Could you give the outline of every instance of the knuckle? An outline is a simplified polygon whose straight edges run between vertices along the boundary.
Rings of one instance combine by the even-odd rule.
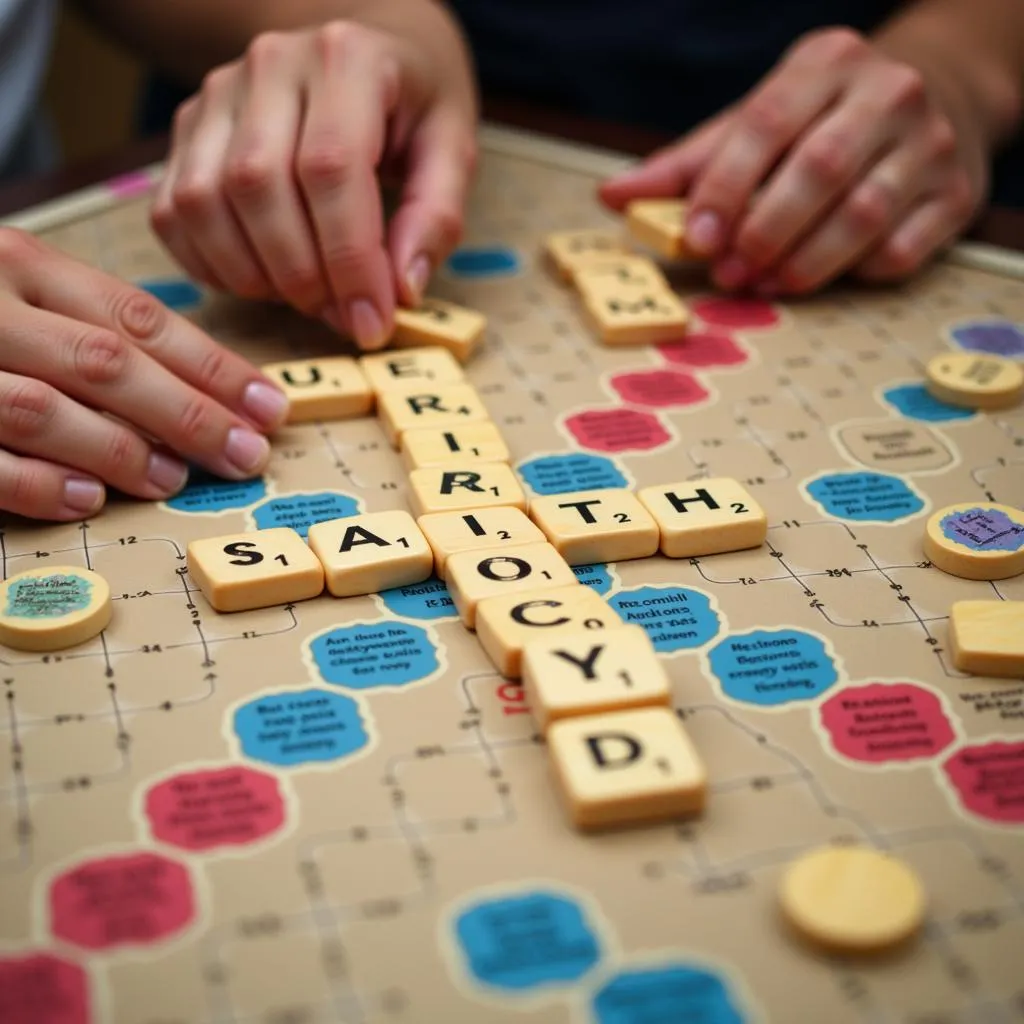
[[[808,33],[798,45],[798,53],[816,63],[823,60],[827,62],[846,62],[860,58],[866,53],[869,47],[867,40],[861,33],[847,26],[829,26]]]
[[[341,189],[351,178],[355,165],[356,157],[352,149],[343,140],[336,138],[321,138],[313,141],[300,149],[297,159],[297,175],[303,186],[316,191]]]
[[[125,428],[116,428],[111,431],[103,454],[103,465],[106,471],[115,473],[123,476],[126,470],[130,471],[136,469],[139,464],[139,439]]]
[[[34,238],[26,232],[12,228],[0,227],[0,267],[20,264],[38,249],[38,244]]]
[[[119,292],[114,298],[112,310],[114,321],[122,331],[140,342],[150,342],[161,334],[167,322],[167,313],[165,308],[157,299],[145,292],[132,289]]]
[[[178,420],[177,426],[179,437],[190,447],[198,446],[208,437],[212,420],[212,410],[210,402],[201,395],[197,394],[189,398],[182,410]]]
[[[227,369],[227,351],[216,343],[205,346],[195,368],[195,376],[196,386],[206,392],[214,390],[218,385],[222,383]]]
[[[200,91],[204,98],[213,100],[220,97],[228,88],[234,75],[234,66],[229,64],[217,67],[207,73],[202,80]]]
[[[16,513],[32,517],[44,517],[57,503],[53,488],[50,484],[41,466],[28,460],[20,460],[12,469],[9,478],[5,480],[5,489],[8,493],[5,497],[5,506]]]
[[[345,60],[358,48],[370,45],[373,34],[362,26],[354,22],[339,19],[328,22],[321,26],[315,36],[315,44],[318,56],[323,63],[330,64]]]
[[[789,133],[792,119],[790,104],[785,101],[778,89],[766,89],[756,92],[747,102],[742,115],[742,120],[747,131],[760,138],[776,140]]]
[[[48,430],[57,414],[60,396],[56,389],[38,380],[24,379],[12,384],[0,398],[0,424],[5,432],[14,437],[23,439],[36,437]]]
[[[903,109],[917,106],[923,103],[926,97],[926,85],[924,77],[918,69],[905,64],[893,64],[888,72],[888,81],[886,91],[892,105],[897,109]]]
[[[210,217],[218,204],[219,197],[215,183],[210,179],[188,173],[182,175],[172,188],[172,205],[185,216],[204,220]]]
[[[130,345],[114,332],[96,328],[87,328],[72,341],[70,351],[70,368],[76,377],[89,384],[103,385],[115,382],[123,376],[130,358]]]
[[[322,250],[324,263],[332,272],[332,278],[351,282],[351,290],[355,290],[358,282],[365,280],[367,266],[372,254],[369,246],[363,246],[343,238],[325,239]]]
[[[834,134],[827,137],[820,137],[810,140],[804,150],[804,162],[807,173],[818,182],[827,186],[835,187],[843,183],[848,176],[851,162],[848,142]]]
[[[256,36],[251,43],[246,54],[246,61],[252,70],[257,70],[267,66],[276,66],[286,53],[289,47],[289,38],[286,33],[277,31],[267,31]]]
[[[857,235],[874,235],[883,229],[890,220],[893,207],[892,197],[888,189],[876,182],[865,182],[850,195],[846,203],[844,213],[846,221]]]
[[[265,201],[273,192],[276,175],[274,165],[268,154],[261,148],[254,145],[244,151],[229,158],[224,170],[224,182],[226,193],[237,201]]]

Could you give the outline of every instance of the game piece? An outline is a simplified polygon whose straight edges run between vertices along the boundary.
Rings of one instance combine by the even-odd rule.
[[[688,204],[682,199],[635,199],[628,204],[626,210],[627,226],[633,238],[669,259],[691,258],[695,255],[686,243],[684,226]]]
[[[444,347],[461,362],[467,361],[475,350],[483,336],[487,319],[480,313],[437,298],[425,298],[418,309],[412,310],[399,307],[395,312],[395,328],[392,340],[393,344],[399,347],[430,345]]]
[[[262,368],[263,373],[281,387],[289,400],[288,423],[355,418],[369,414],[373,410],[374,396],[367,380],[354,358],[338,356],[266,364]]]
[[[476,551],[465,551],[454,554],[448,559],[446,577],[448,588],[464,625],[472,630],[475,626],[476,607],[480,601],[496,595],[574,585],[578,582],[571,568],[554,547],[546,543]]]
[[[457,461],[463,464],[478,462],[509,462],[509,451],[497,427],[489,421],[482,421],[449,428],[427,428],[406,431],[402,440],[402,454],[407,470],[450,464]]]
[[[767,536],[767,518],[764,511],[743,486],[731,478],[712,478],[646,487],[637,492],[639,499],[652,515],[660,528],[660,552],[670,558],[693,557],[740,550],[760,546]]]
[[[426,467],[410,471],[408,499],[415,515],[420,516],[436,512],[460,512],[499,506],[511,506],[526,511],[526,497],[519,481],[512,469],[505,463],[470,463],[464,469],[462,464]]]
[[[949,624],[949,646],[954,666],[960,671],[978,675],[1005,678],[1024,678],[1024,601],[994,600],[966,600],[955,602],[951,606]]]
[[[607,256],[594,256],[575,268],[572,275],[572,283],[581,291],[606,289],[610,286],[651,289],[669,291],[670,285],[659,266],[652,260],[644,256],[619,254],[612,254]]]
[[[611,255],[627,256],[632,255],[625,246],[619,231],[585,229],[555,232],[548,235],[545,241],[545,251],[548,259],[560,278],[567,282],[572,281],[574,272],[596,257],[602,258]]]
[[[412,517],[404,510],[390,510],[341,518],[315,524],[309,528],[309,546],[324,566],[327,590],[336,597],[363,595],[422,582],[433,573],[433,555],[428,543]]]
[[[439,346],[426,346],[419,348],[400,351],[391,350],[362,356],[359,363],[373,391],[378,394],[385,391],[408,391],[449,384],[466,383],[465,374],[460,364],[448,350]]]
[[[482,550],[504,546],[514,546],[546,542],[545,535],[520,508],[506,506],[481,508],[470,512],[445,512],[428,514],[418,518],[417,522],[427,539],[434,553],[435,573],[442,580],[446,579],[447,559],[458,551]]]
[[[645,707],[589,716],[565,718],[551,724],[547,732],[547,745],[559,787],[574,825],[585,830],[667,821],[699,813],[704,807],[707,782],[705,768],[677,716],[669,708]]]
[[[579,565],[650,557],[658,551],[660,536],[658,526],[648,510],[631,491],[623,489],[603,489],[537,497],[530,502],[529,515],[570,565]]]
[[[476,627],[478,640],[501,674],[512,679],[521,676],[521,656],[524,645],[534,639],[543,636],[553,639],[581,628],[597,631],[621,627],[623,623],[616,611],[591,588],[577,583],[567,587],[491,597],[479,602],[476,612]]]
[[[579,630],[550,639],[542,637],[525,644],[522,656],[522,676],[528,702],[539,726],[546,730],[551,723],[561,718],[596,714],[635,707],[669,705],[671,698],[671,686],[668,675],[645,630],[640,625],[626,625],[607,631]]]
[[[933,357],[926,366],[926,388],[934,397],[949,404],[970,409],[997,410],[1014,406],[1024,395],[1024,365],[1000,356],[967,352],[953,352]]]
[[[111,594],[107,581],[95,571],[74,566],[48,566],[21,571],[0,583],[0,643],[12,649],[36,652],[50,652],[65,649],[88,641],[105,629],[111,620],[112,612]]]
[[[468,383],[429,385],[421,389],[402,391],[386,391],[378,394],[378,412],[389,443],[396,449],[401,448],[401,436],[408,430],[427,427],[446,428],[460,426],[465,423],[489,420],[488,412],[475,389]]]
[[[862,846],[837,846],[817,849],[803,855],[788,867],[781,881],[779,893],[782,911],[789,924],[803,937],[832,951],[844,953],[874,953],[890,949],[908,940],[921,926],[925,912],[925,896],[918,877],[905,863],[890,855]]]
[[[296,531],[285,526],[195,540],[188,545],[187,557],[189,573],[211,606],[219,612],[236,612],[295,602],[315,597],[322,592],[324,584],[323,565]]]
[[[673,292],[662,289],[647,289],[616,285],[611,280],[606,288],[592,287],[581,293],[584,311],[598,336],[605,344],[616,345],[648,344],[679,339],[685,330],[689,317],[687,309]]]
[[[926,524],[923,545],[925,555],[934,566],[954,576],[974,580],[997,580],[1009,578],[1024,571],[1024,511],[1005,505],[989,502],[966,502],[948,506],[934,513]]]

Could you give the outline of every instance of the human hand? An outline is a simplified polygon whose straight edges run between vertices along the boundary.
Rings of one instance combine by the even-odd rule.
[[[475,162],[476,95],[458,36],[439,6],[423,4],[408,37],[346,22],[256,37],[243,58],[209,73],[199,93],[177,111],[168,167],[152,208],[153,228],[194,278],[245,297],[281,300],[352,335],[362,348],[379,348],[390,335],[396,300],[413,305],[421,298],[431,272],[457,242],[462,230],[463,205]],[[399,165],[404,175],[403,197],[385,238],[378,172],[385,163]]]
[[[753,287],[767,294],[808,293],[848,270],[868,280],[895,280],[909,275],[967,225],[983,199],[987,183],[986,143],[952,82],[891,58],[883,49],[848,29],[831,29],[804,36],[765,79],[737,105],[602,188],[602,198],[616,209],[636,197],[684,195],[688,198],[687,239],[692,248],[712,259],[715,284],[726,289]]]
[[[179,490],[186,482],[187,468],[180,456],[228,479],[242,479],[260,473],[269,456],[269,443],[261,432],[277,426],[286,414],[286,397],[242,358],[226,349],[148,294],[61,254],[21,231],[0,228],[0,510],[39,519],[74,520],[96,513],[105,501],[105,484],[142,499],[164,499]]]

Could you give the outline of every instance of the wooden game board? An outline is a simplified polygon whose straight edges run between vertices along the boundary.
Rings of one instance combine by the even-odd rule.
[[[581,578],[649,632],[672,674],[677,710],[710,770],[708,810],[696,821],[587,837],[569,827],[520,688],[498,677],[436,582],[381,596],[331,599],[228,616],[213,613],[188,578],[184,551],[192,538],[403,506],[404,470],[373,419],[283,429],[265,479],[242,485],[200,479],[166,506],[119,502],[84,526],[5,526],[0,535],[3,575],[48,563],[90,566],[108,579],[116,598],[113,624],[94,643],[49,657],[0,651],[0,1019],[6,1024],[262,1024],[491,1022],[913,1024],[1024,1021],[1024,684],[960,676],[946,654],[946,613],[956,598],[1024,599],[1024,577],[989,585],[948,577],[924,563],[920,540],[930,510],[973,497],[1024,506],[1024,410],[973,416],[929,400],[920,383],[928,356],[958,346],[1024,358],[1024,285],[1010,277],[946,261],[900,291],[838,291],[798,305],[775,306],[703,296],[698,278],[677,281],[696,315],[691,334],[661,348],[603,349],[584,327],[570,292],[549,278],[537,256],[545,232],[611,223],[593,201],[594,184],[618,159],[490,129],[465,248],[436,282],[436,293],[488,314],[487,343],[468,368],[534,493],[730,476],[743,480],[769,512],[769,541],[763,549],[678,562],[659,559],[580,569]],[[776,912],[776,885],[788,862],[816,844],[856,841],[899,854],[927,885],[931,909],[922,939],[901,954],[867,963],[818,955],[789,937]],[[50,242],[183,306],[196,299],[145,229],[149,171],[19,218]],[[259,363],[333,350],[335,338],[281,311],[202,296],[191,316]],[[985,264],[1014,271],[1014,259],[988,250]]]

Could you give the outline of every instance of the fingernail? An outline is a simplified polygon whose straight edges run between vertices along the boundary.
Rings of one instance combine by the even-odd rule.
[[[233,467],[243,474],[252,475],[261,470],[269,457],[270,445],[265,437],[248,429],[234,427],[229,430],[224,451],[226,457]]]
[[[406,275],[406,282],[417,302],[421,301],[430,276],[431,266],[429,259],[423,253],[413,258]]]
[[[103,503],[105,495],[104,487],[98,481],[82,478],[68,478],[64,485],[64,502],[68,508],[81,513],[91,513],[97,511]]]
[[[261,426],[268,429],[278,426],[285,417],[289,404],[287,396],[279,389],[265,381],[257,380],[248,384],[243,393],[243,408],[248,415]]]
[[[715,267],[713,273],[713,278],[717,286],[721,288],[731,290],[740,288],[747,282],[750,272],[746,263],[742,258],[735,256],[729,256]]]
[[[722,228],[721,221],[718,215],[710,211],[702,211],[695,214],[688,220],[685,233],[688,244],[696,251],[703,254],[709,254],[718,249],[722,242]]]
[[[352,302],[349,308],[352,335],[360,347],[370,349],[380,348],[387,339],[382,320],[374,305],[366,299],[357,299]]]
[[[147,480],[162,493],[169,496],[178,492],[185,485],[188,475],[188,467],[181,461],[164,453],[153,451],[148,460]]]

